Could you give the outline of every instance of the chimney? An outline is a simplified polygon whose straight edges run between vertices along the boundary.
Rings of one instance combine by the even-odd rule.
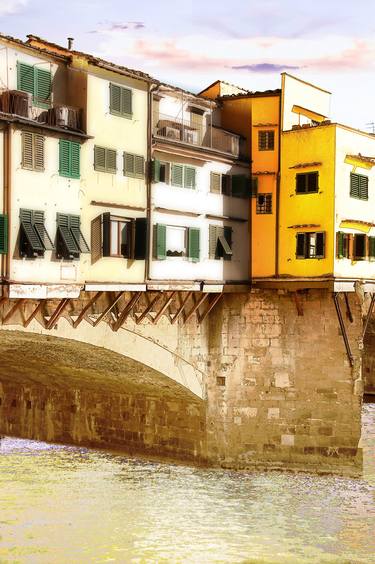
[[[68,39],[68,50],[72,50],[72,49],[74,38],[70,37],[66,38]]]

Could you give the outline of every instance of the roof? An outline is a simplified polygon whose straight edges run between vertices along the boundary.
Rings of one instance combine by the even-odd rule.
[[[57,53],[46,48],[37,47],[30,44],[21,40],[8,35],[6,35],[0,32],[0,40],[2,39],[10,43],[13,43],[27,49],[31,50],[40,54],[51,56],[58,59],[62,59],[69,62],[70,58],[62,53]]]
[[[221,83],[238,89],[243,91],[244,93],[249,92],[248,90],[244,88],[233,84],[223,80],[218,79],[199,92],[198,95],[199,96],[201,95],[212,87],[216,85]]]
[[[221,100],[242,99],[241,98],[263,97],[267,97],[278,96],[281,94],[281,89],[273,89],[275,90],[255,91],[249,91],[248,93],[244,94],[236,94],[219,96],[218,99]]]

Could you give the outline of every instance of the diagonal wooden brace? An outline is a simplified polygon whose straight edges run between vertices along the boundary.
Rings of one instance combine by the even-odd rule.
[[[46,324],[46,329],[49,330],[55,325],[62,314],[70,302],[70,298],[65,298],[60,301],[60,302],[55,311],[52,315],[49,320]]]
[[[86,313],[90,308],[99,298],[103,293],[103,291],[98,291],[94,296],[86,305],[82,310],[77,318],[73,323],[73,328],[75,328],[80,324],[84,317]]]
[[[123,324],[133,308],[137,303],[141,297],[142,293],[143,292],[136,292],[132,297],[124,309],[121,313],[118,319],[113,325],[112,327],[113,331],[118,331],[118,330]]]

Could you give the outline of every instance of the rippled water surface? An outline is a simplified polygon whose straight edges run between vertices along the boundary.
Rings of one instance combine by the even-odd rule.
[[[38,563],[139,562],[204,562],[305,563],[375,563],[375,520],[374,497],[375,475],[375,404],[364,406],[365,438],[365,468],[363,480],[329,477],[315,477],[307,474],[257,473],[240,474],[145,462],[106,453],[5,438],[0,445],[0,563]]]

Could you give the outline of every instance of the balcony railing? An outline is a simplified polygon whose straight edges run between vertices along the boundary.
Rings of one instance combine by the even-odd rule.
[[[195,146],[208,148],[237,157],[240,155],[240,137],[203,121],[200,123],[186,120],[163,114],[154,115],[153,125],[153,136],[166,139],[172,142],[184,143]]]

